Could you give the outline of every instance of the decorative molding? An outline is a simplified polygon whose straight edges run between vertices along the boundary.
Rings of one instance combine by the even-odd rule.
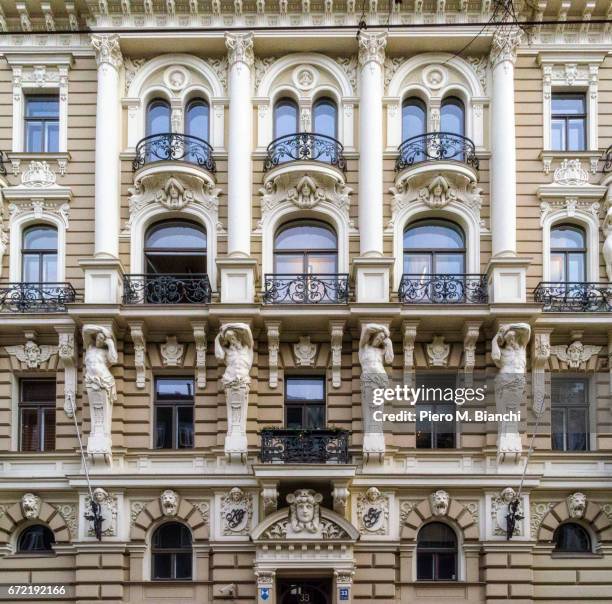
[[[517,48],[521,44],[523,32],[518,26],[507,26],[503,27],[498,27],[493,34],[490,59],[493,70],[499,65],[506,62],[515,63]]]
[[[32,331],[28,331],[23,333],[26,340],[25,344],[13,346],[5,346],[5,349],[9,355],[15,357],[29,369],[37,369],[43,364],[49,360],[52,355],[56,354],[58,350],[58,346],[46,345],[38,345],[36,342],[36,332]]]
[[[55,503],[54,506],[64,521],[69,531],[71,540],[76,540],[78,537],[78,505],[75,503]]]
[[[317,85],[319,78],[319,73],[318,69],[311,65],[299,65],[292,71],[292,79],[296,88],[304,92],[307,92],[311,90]]]
[[[463,360],[464,376],[467,384],[472,384],[473,378],[473,374],[476,362],[476,347],[482,322],[465,322],[463,332],[464,338],[463,342],[464,348],[464,362]]]
[[[207,322],[192,322],[192,326],[195,345],[196,358],[195,359],[196,383],[197,387],[202,389],[206,387],[206,363],[207,341]]]
[[[209,500],[207,499],[199,501],[191,500],[189,501],[200,513],[202,517],[204,524],[210,525],[210,509],[211,505]]]
[[[450,495],[445,491],[440,489],[432,493],[429,497],[429,501],[432,515],[435,517],[446,516],[448,512],[450,504]]]
[[[134,349],[134,363],[136,371],[136,387],[140,389],[145,388],[146,384],[146,342],[144,330],[144,321],[136,321],[134,322],[129,322],[130,334],[133,341]]]
[[[101,530],[103,536],[117,536],[117,531],[118,499],[116,494],[110,494],[104,489],[100,487],[93,490],[93,498],[100,507],[102,522]],[[88,524],[87,536],[95,536],[95,530],[91,520]],[[88,494],[85,498],[84,507],[89,510],[91,506],[91,498]]]
[[[124,59],[125,79],[125,92],[127,95],[132,82],[139,71],[144,66],[148,59],[144,58],[131,58],[127,57]]]
[[[170,489],[166,489],[160,494],[159,498],[160,506],[163,516],[168,517],[176,517],[177,515],[180,503],[180,497],[175,491]]]
[[[357,513],[358,529],[362,534],[379,535],[387,535],[389,532],[389,495],[381,493],[377,487],[371,487],[364,493],[360,493],[357,498]]]
[[[251,493],[246,493],[238,487],[234,487],[222,498],[220,514],[221,514],[221,520],[222,534],[228,536],[248,535],[251,528],[253,512],[253,497]]]
[[[358,56],[359,64],[362,69],[367,65],[371,63],[379,64],[380,68],[384,66],[385,56],[385,49],[387,42],[387,34],[383,32],[369,32],[361,30],[358,36],[358,41],[359,51]]]
[[[557,504],[557,502],[532,502],[530,508],[530,536],[532,540],[536,540],[541,523],[544,518]]]
[[[589,183],[589,173],[582,167],[580,159],[564,159],[559,167],[554,171],[553,180],[554,183],[564,186],[583,186]]]
[[[575,520],[582,519],[586,511],[587,503],[587,498],[585,494],[580,492],[575,492],[567,497],[566,501],[569,514],[570,518]]]
[[[532,343],[532,410],[538,415],[542,413],[545,407],[546,387],[545,373],[547,365],[551,353],[550,338],[553,329],[546,329],[538,328],[534,329]]]
[[[418,321],[405,321],[402,323],[403,337],[403,356],[404,360],[403,369],[403,375],[404,383],[409,387],[414,384],[415,370],[414,354],[415,346],[415,342],[417,334],[417,330],[419,323]]]
[[[278,384],[278,370],[280,330],[281,322],[279,321],[265,321],[265,325],[268,339],[269,373],[269,388],[276,388]]]
[[[228,63],[230,68],[241,63],[250,69],[253,65],[254,61],[253,44],[253,32],[246,33],[225,33],[225,41],[228,52]]]
[[[298,343],[293,345],[293,351],[296,364],[299,367],[314,367],[317,354],[317,344],[310,342],[310,336],[300,336]]]
[[[346,514],[350,492],[348,488],[345,484],[335,484],[332,493],[333,507],[334,511],[344,517]]]
[[[160,351],[163,361],[163,365],[166,367],[178,367],[182,365],[184,350],[184,345],[178,343],[176,336],[166,336],[166,342],[160,345]]]
[[[42,501],[40,497],[30,492],[28,492],[21,497],[20,504],[22,514],[25,519],[30,520],[38,518],[40,514],[42,503]]]
[[[445,336],[434,336],[433,341],[427,344],[426,349],[429,361],[429,365],[435,367],[446,367],[450,353],[451,348],[450,344],[444,342]]]
[[[517,499],[517,493],[513,488],[507,487],[498,494],[491,498],[491,517],[493,529],[493,535],[506,537],[508,529],[507,524],[507,516],[509,512],[509,504]],[[524,536],[524,520],[517,520],[513,532],[513,536]],[[523,501],[521,500],[515,515],[524,517],[523,508]]]
[[[584,212],[592,215],[598,224],[599,223],[600,209],[600,203],[591,199],[581,199],[577,197],[568,196],[555,199],[546,200],[540,203],[540,224],[543,226],[545,219],[551,214],[555,213],[570,218],[576,216],[577,212]]]
[[[50,187],[56,184],[56,175],[49,167],[48,162],[31,161],[27,169],[22,172],[21,177],[21,183],[24,187],[37,189]]]
[[[563,345],[551,346],[551,354],[556,357],[571,370],[586,370],[589,362],[592,357],[596,357],[602,349],[603,346],[585,345],[578,339],[577,339],[567,346]]]
[[[384,63],[384,89],[386,94],[388,91],[389,85],[394,76],[398,69],[406,59],[403,57],[386,57]]]
[[[69,418],[72,418],[76,408],[77,384],[77,347],[75,337],[74,327],[70,326],[56,325],[55,329],[58,334],[58,353],[60,366],[64,368],[64,411]]]
[[[278,507],[278,500],[279,494],[277,484],[273,483],[274,484],[264,484],[261,493],[262,497],[264,517],[276,512]]]
[[[208,58],[206,62],[208,63],[213,70],[217,76],[224,90],[224,91],[228,91],[228,68],[229,64],[226,56],[219,58]]]
[[[474,70],[479,80],[482,87],[484,93],[487,94],[488,80],[488,63],[489,65],[488,57],[483,55],[484,56],[467,56],[466,59]]]
[[[357,95],[357,77],[358,59],[356,55],[352,55],[347,57],[336,57],[336,61],[341,68],[343,69],[352,88],[353,94]]]
[[[345,325],[346,321],[330,321],[330,328],[331,357],[332,373],[332,386],[335,388],[340,388],[341,384],[342,352],[342,343]]]
[[[96,63],[100,67],[107,64],[118,70],[123,64],[123,57],[121,51],[119,42],[120,38],[117,34],[91,34],[91,44],[95,52]]]

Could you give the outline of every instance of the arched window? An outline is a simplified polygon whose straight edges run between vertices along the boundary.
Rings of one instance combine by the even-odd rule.
[[[145,241],[145,272],[149,275],[200,275],[206,273],[207,261],[207,238],[205,228],[195,223],[184,220],[169,220],[156,223],[147,230]]]
[[[551,263],[550,274],[550,280],[554,282],[586,282],[586,240],[584,230],[577,226],[565,224],[555,226],[551,229],[550,244]]]
[[[426,120],[427,112],[425,104],[419,98],[412,97],[405,100],[402,106],[402,142],[410,138],[422,135],[426,133]]]
[[[576,523],[566,523],[559,526],[555,531],[553,538],[556,552],[591,553],[591,540],[589,534],[583,527]]]
[[[296,102],[289,98],[282,98],[275,103],[274,108],[274,139],[284,136],[295,134],[299,131],[298,124],[298,107]]]
[[[57,280],[58,242],[57,228],[49,225],[35,225],[24,230],[22,238],[22,281],[33,283],[49,283]]]
[[[328,136],[337,140],[337,108],[336,104],[331,98],[323,97],[316,101],[313,108],[313,133]]]
[[[416,222],[408,227],[404,233],[404,264],[403,273],[416,276],[450,274],[455,275],[465,273],[465,237],[460,227],[451,222],[443,220],[424,220]]]
[[[180,523],[172,522],[161,525],[154,533],[152,539],[152,580],[190,580],[192,576],[192,536],[188,527]]]
[[[433,522],[423,526],[418,533],[417,546],[417,580],[430,581],[456,581],[458,572],[457,553],[457,539],[455,533],[448,525],[438,522]]]
[[[185,116],[185,130],[188,135],[207,141],[209,140],[210,116],[209,105],[204,99],[194,99],[187,104]]]
[[[17,552],[23,552],[36,553],[53,552],[52,547],[55,542],[54,534],[49,528],[43,525],[32,525],[23,530],[19,537],[17,545]]]
[[[337,237],[331,227],[320,221],[296,221],[285,224],[276,234],[274,249],[274,273],[291,274],[337,274],[338,266]]]
[[[146,118],[146,136],[170,133],[171,131],[171,115],[170,106],[168,102],[162,99],[154,99],[148,104]]]
[[[463,102],[459,98],[450,96],[444,99],[441,106],[441,119],[440,128],[441,132],[446,132],[464,136],[465,134],[465,110]]]

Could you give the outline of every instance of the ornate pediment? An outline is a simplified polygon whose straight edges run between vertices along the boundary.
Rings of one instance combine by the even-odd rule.
[[[331,510],[321,507],[322,495],[310,489],[300,489],[286,497],[290,507],[284,508],[269,516],[254,529],[251,536],[254,542],[259,543],[269,541],[279,542],[296,541],[343,541],[354,542],[358,537],[359,531],[344,518]]]

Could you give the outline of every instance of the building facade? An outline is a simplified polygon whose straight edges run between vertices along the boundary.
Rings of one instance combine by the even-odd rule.
[[[379,3],[323,2],[88,0],[81,2],[0,2],[0,193],[0,566],[5,584],[21,586],[29,601],[45,600],[45,587],[61,602],[417,603],[439,601],[479,603],[609,602],[612,583],[612,188],[612,34],[609,4],[549,1],[519,7],[521,20],[546,23],[523,28],[508,23],[496,2]],[[380,389],[402,385],[435,389],[429,401],[380,403]],[[417,421],[380,421],[381,413],[419,412]],[[460,402],[457,387],[484,390],[484,396]],[[451,401],[440,394],[444,386],[455,390]]]

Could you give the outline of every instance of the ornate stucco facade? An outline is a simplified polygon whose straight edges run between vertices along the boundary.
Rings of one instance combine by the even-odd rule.
[[[361,9],[352,2],[93,1],[48,3],[0,1],[0,192],[0,583],[67,586],[59,602],[265,602],[496,603],[609,602],[612,585],[612,104],[612,33],[609,6],[557,1],[517,7],[523,20],[555,22],[523,29],[504,23],[496,2],[368,3],[363,13],[369,27],[358,32]],[[440,437],[433,426],[374,421],[373,389],[428,380],[487,386],[486,398],[460,408],[493,412],[521,411],[520,421],[457,422]],[[279,236],[297,224],[326,239],[317,250],[282,248]],[[432,251],[435,237],[413,247],[412,227],[450,228],[461,243]],[[186,228],[199,245],[155,243],[159,225]],[[426,549],[424,526],[449,527],[453,546]],[[578,525],[587,545],[580,551],[559,544],[559,527]],[[290,381],[316,383],[323,394],[303,404],[289,393]],[[181,543],[164,554],[160,526],[182,526]],[[434,560],[431,578],[419,560]],[[25,538],[34,526],[51,530]],[[156,566],[165,554],[173,569]],[[185,392],[163,390],[179,381]]]

